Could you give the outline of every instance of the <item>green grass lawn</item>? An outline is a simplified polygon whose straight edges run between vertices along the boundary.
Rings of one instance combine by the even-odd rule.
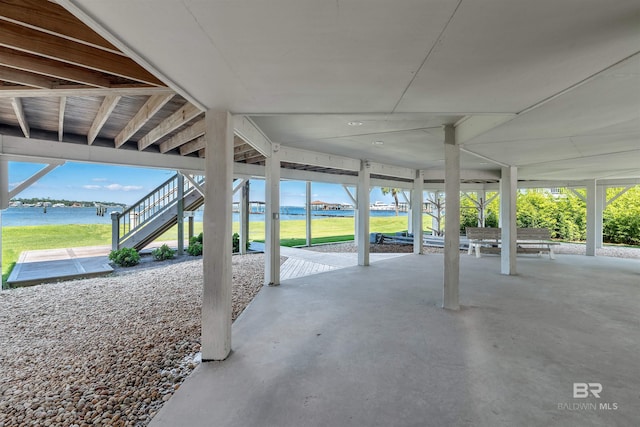
[[[81,225],[55,225],[8,227],[3,227],[2,246],[2,273],[5,280],[22,251],[29,250],[65,248],[86,246],[111,245],[111,226],[104,224],[83,224]],[[354,232],[354,218],[337,217],[317,219],[312,220],[312,235],[314,243],[324,243],[334,241],[352,240]],[[282,244],[290,246],[305,244],[306,228],[304,220],[288,220],[280,222]],[[407,229],[407,217],[371,217],[370,222],[370,232],[392,233]],[[264,222],[250,222],[249,240],[264,240]],[[177,239],[177,226],[164,233],[158,240],[168,241]],[[194,232],[198,235],[202,230],[202,223],[194,223]],[[233,223],[234,232],[238,231],[239,223]],[[188,230],[185,224],[185,235]]]

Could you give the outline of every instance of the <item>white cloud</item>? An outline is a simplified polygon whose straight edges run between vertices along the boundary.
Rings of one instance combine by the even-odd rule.
[[[97,185],[83,185],[82,188],[90,190],[98,190],[102,188],[101,186]]]
[[[143,186],[128,185],[124,186],[120,184],[114,184],[116,183],[104,186],[105,189],[112,191],[133,191],[142,190]]]

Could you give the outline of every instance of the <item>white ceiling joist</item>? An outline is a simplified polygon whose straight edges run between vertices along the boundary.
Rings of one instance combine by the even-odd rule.
[[[138,149],[143,150],[155,142],[197,117],[202,112],[199,108],[190,103],[187,103],[144,136],[138,141]]]
[[[63,140],[64,130],[64,120],[66,105],[67,97],[63,96],[61,96],[59,102],[58,125],[58,141],[62,141]]]
[[[97,136],[105,123],[121,98],[121,96],[115,95],[108,95],[104,97],[103,101],[89,130],[87,137],[88,144],[91,145],[94,141]]]
[[[244,116],[239,115],[233,117],[234,123],[234,133],[250,145],[261,154],[266,157],[271,157],[272,149],[272,143],[253,122]]]
[[[131,137],[168,102],[176,95],[170,92],[169,94],[159,94],[150,96],[149,98],[136,114],[115,138],[115,148],[119,148]]]
[[[165,153],[169,151],[177,148],[184,144],[201,136],[205,134],[206,129],[206,125],[205,118],[196,122],[192,125],[179,133],[175,135],[168,140],[161,143],[159,148],[161,153]]]
[[[42,97],[60,96],[83,97],[94,97],[110,95],[129,96],[147,96],[159,94],[170,94],[175,92],[171,89],[162,87],[129,87],[125,86],[121,87],[99,88],[86,88],[58,87],[54,89],[36,89],[8,86],[6,86],[0,89],[0,98],[13,98]]]
[[[18,98],[11,98],[11,104],[17,119],[25,137],[29,139],[30,133],[30,129],[27,121],[25,116],[23,106],[21,100]]]

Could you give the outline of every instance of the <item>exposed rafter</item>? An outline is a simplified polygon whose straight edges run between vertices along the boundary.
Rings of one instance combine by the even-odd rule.
[[[121,98],[121,96],[107,95],[104,99],[100,107],[87,136],[88,144],[91,145],[94,141],[103,126],[107,120]]]
[[[97,47],[117,53],[117,49],[81,21],[57,4],[49,1],[33,0],[0,0],[0,19],[16,23],[54,35]]]
[[[20,126],[22,130],[25,137],[30,138],[30,129],[24,113],[23,104],[19,98],[11,98],[11,104],[12,106]]]
[[[120,133],[115,138],[115,147],[118,148],[124,144],[128,140],[151,118],[168,102],[173,98],[174,94],[164,94],[160,95],[154,95],[150,97],[136,114]]]
[[[23,85],[35,88],[45,89],[49,89],[53,87],[53,83],[50,78],[45,77],[41,75],[35,74],[21,70],[7,67],[0,65],[0,80],[14,84]]]
[[[202,113],[197,107],[189,103],[187,103],[144,136],[138,141],[138,149],[143,150],[162,138],[190,121]]]
[[[115,53],[90,46],[68,39],[57,37],[53,37],[40,31],[9,22],[4,22],[0,29],[0,45],[10,48],[64,62],[119,76],[144,83],[163,86],[163,83],[141,67],[129,58]]]
[[[78,87],[60,86],[54,89],[37,89],[21,87],[4,86],[0,86],[0,98],[11,98],[15,97],[19,98],[36,97],[67,96],[84,97],[114,95],[125,96],[146,96],[164,94],[174,94],[173,90],[165,87],[136,87],[124,86],[109,88],[94,88]]]
[[[205,136],[200,136],[194,140],[187,143],[181,146],[179,150],[181,155],[187,155],[205,148],[206,140]]]
[[[198,121],[186,129],[160,144],[160,152],[165,153],[169,151],[179,147],[184,144],[192,140],[201,136],[205,134],[206,128],[206,124],[204,119]]]
[[[29,72],[86,85],[105,88],[110,86],[110,80],[103,75],[95,71],[67,64],[63,64],[57,61],[17,51],[4,47],[0,47],[0,65]]]
[[[63,96],[64,97],[60,97],[59,105],[58,124],[58,140],[61,141],[63,140],[64,130],[64,119],[66,106],[67,98]]]

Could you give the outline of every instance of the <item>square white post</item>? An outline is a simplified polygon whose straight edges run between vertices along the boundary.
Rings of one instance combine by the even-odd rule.
[[[586,256],[596,256],[596,241],[597,219],[597,185],[596,180],[589,180],[586,185]]]
[[[445,125],[444,130],[445,178],[445,196],[446,204],[444,250],[444,273],[443,296],[443,308],[453,310],[459,310],[459,274],[460,252],[459,248],[460,238],[459,230],[460,226],[460,148],[455,139],[455,128],[451,125]]]
[[[596,187],[596,222],[595,243],[596,249],[603,248],[603,212],[606,207],[607,203],[606,186],[600,185]]]
[[[311,220],[312,216],[311,207],[311,181],[307,181],[306,184],[306,217],[305,215],[306,221],[306,246],[309,247],[312,245],[312,241]]]
[[[370,162],[362,160],[358,177],[357,196],[357,228],[356,233],[357,237],[358,257],[358,265],[363,266],[369,266],[370,245],[369,234],[370,196]]]
[[[266,158],[266,163],[265,174],[266,176],[265,191],[265,284],[271,286],[278,286],[280,283],[280,179],[280,161],[279,144],[272,144],[272,149],[271,156]]]
[[[203,361],[223,360],[229,355],[231,348],[232,286],[232,264],[231,260],[232,242],[232,196],[233,174],[233,118],[228,112],[208,111],[206,115],[206,148],[205,169],[206,182],[205,191],[205,205],[203,221],[203,280],[204,284],[202,302],[202,334],[201,347]]]
[[[413,254],[423,254],[423,204],[424,176],[422,170],[416,170],[416,176],[414,180],[414,187],[411,196],[411,211],[410,216],[413,218],[411,222],[414,239],[414,245]]]
[[[10,200],[9,193],[8,162],[5,157],[0,157],[0,271],[2,267],[2,221],[1,219],[2,213],[9,205]],[[0,134],[0,142],[2,137]],[[116,245],[118,240],[116,239]]]
[[[249,240],[249,201],[250,183],[248,179],[243,185],[241,190],[240,201],[239,235],[240,247],[240,254],[247,254],[247,244]]]
[[[500,212],[501,234],[501,273],[507,275],[516,275],[517,235],[516,205],[517,195],[517,168],[512,166],[507,167],[502,167],[502,173],[500,183]]]
[[[177,191],[178,195],[177,208],[177,254],[181,256],[184,255],[184,181],[184,176],[178,170],[177,175],[178,186]]]

